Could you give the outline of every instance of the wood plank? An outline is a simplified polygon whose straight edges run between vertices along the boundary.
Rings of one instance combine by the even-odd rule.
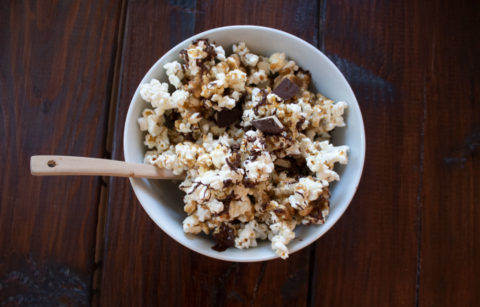
[[[197,5],[199,14],[195,23],[195,32],[198,33],[212,28],[230,25],[248,24],[266,26],[276,28],[298,36],[316,46],[318,43],[319,28],[318,23],[318,3],[311,1],[304,0],[288,1],[257,1],[253,0],[231,1],[222,0],[224,1],[199,1]]]
[[[104,156],[107,115],[115,33],[120,10],[116,3],[107,1],[51,1],[47,2],[11,1],[0,9],[0,124],[0,164],[2,168],[0,179],[0,305],[88,305],[91,293],[90,287],[94,263],[95,233],[100,187],[100,178],[39,178],[30,175],[29,166],[30,156],[34,154],[62,154],[100,157]]]
[[[127,180],[112,179],[110,183],[109,200],[102,285],[100,291],[100,303],[104,305],[180,305],[237,305],[306,304],[308,285],[309,248],[295,254],[287,262],[279,260],[263,263],[246,264],[230,263],[211,259],[195,253],[178,244],[161,231],[148,217],[136,199]],[[317,6],[306,1],[208,1],[170,1],[166,4],[152,1],[144,3],[131,1],[128,5],[128,13],[121,84],[116,112],[113,158],[123,159],[122,151],[123,123],[130,100],[139,82],[150,66],[165,52],[178,42],[193,34],[213,27],[237,23],[265,25],[283,29],[317,44]]]
[[[415,31],[425,24],[415,13],[414,1],[356,1],[327,1],[325,14],[324,37],[325,50],[349,81],[358,99],[364,118],[367,144],[366,161],[363,176],[357,193],[347,212],[333,229],[317,243],[315,254],[315,273],[311,301],[313,306],[397,306],[414,305],[416,298],[416,276],[417,264],[419,192],[422,162],[421,158],[423,110],[424,53],[421,48],[421,37]]]
[[[425,86],[426,111],[423,193],[421,251],[421,268],[419,300],[421,306],[478,306],[480,299],[479,285],[480,267],[480,169],[480,82],[479,74],[480,70],[478,30],[480,26],[480,6],[478,1],[438,1],[422,10],[430,40],[425,48],[428,52],[426,88]]]

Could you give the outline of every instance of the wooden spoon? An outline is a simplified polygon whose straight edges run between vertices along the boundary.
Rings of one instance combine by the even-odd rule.
[[[175,175],[172,171],[159,168],[153,165],[146,164],[132,163],[114,160],[103,159],[71,156],[43,155],[31,156],[30,167],[32,175],[39,176],[77,175],[107,176],[126,177],[140,178],[159,179],[185,179],[185,174]]]

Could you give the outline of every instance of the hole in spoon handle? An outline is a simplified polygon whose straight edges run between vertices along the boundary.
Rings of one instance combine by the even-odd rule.
[[[48,166],[52,168],[56,166],[56,162],[53,160],[49,160],[47,163]]]

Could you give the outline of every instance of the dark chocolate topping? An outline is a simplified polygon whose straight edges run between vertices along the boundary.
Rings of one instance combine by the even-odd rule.
[[[231,192],[225,199],[219,200],[224,204],[224,208],[223,212],[228,212],[228,208],[226,211],[225,208],[225,207],[229,207],[231,201],[234,200],[235,196],[233,192]]]
[[[207,44],[207,47],[205,48],[205,52],[207,52],[207,58],[206,56],[205,61],[209,61],[214,60],[215,56],[217,55],[215,51],[213,46],[211,44]]]
[[[329,200],[325,198],[321,196],[316,200],[313,201],[309,204],[313,207],[311,212],[307,215],[313,218],[318,221],[320,221],[323,223],[325,222],[325,218],[323,216],[322,211],[325,209],[329,208]]]
[[[261,155],[261,151],[251,150],[250,153],[250,159],[251,161],[255,161],[258,157],[259,156]]]
[[[181,50],[179,54],[180,55],[180,59],[181,57],[185,62],[185,63],[188,68],[188,54],[186,49],[182,49],[184,50]]]
[[[201,40],[202,41],[206,44],[204,45],[208,45],[209,43],[209,39],[207,38],[199,38],[201,39],[194,40],[192,43],[192,45],[194,45],[198,46],[198,44]]]
[[[233,93],[233,89],[231,88],[225,88],[223,94],[224,95],[229,95]]]
[[[288,78],[284,78],[277,86],[273,91],[274,94],[285,100],[287,100],[291,98],[296,95],[299,91],[300,89],[296,83],[292,81]]]
[[[253,109],[255,115],[258,115],[258,108],[262,106],[267,104],[267,96],[268,94],[266,90],[264,89],[261,90],[262,95],[262,99],[261,100]]]
[[[213,237],[216,242],[216,244],[211,248],[219,252],[225,251],[227,248],[232,247],[234,246],[235,240],[234,242],[235,236],[235,230],[226,224],[222,223],[217,232],[213,233]]]
[[[173,111],[167,111],[164,116],[165,120],[165,121],[164,125],[168,128],[170,129],[174,129],[174,125],[175,121],[181,118],[180,114],[179,113],[172,110]]]
[[[196,59],[195,61],[197,66],[201,68],[200,69],[202,75],[206,73],[208,71],[208,67],[206,67],[204,59]]]
[[[301,116],[298,121],[296,125],[296,129],[298,130],[302,130],[302,126],[305,121],[306,120],[304,116]]]
[[[200,182],[195,182],[192,186],[192,187],[191,191],[186,194],[189,195],[193,193],[201,184]]]
[[[240,168],[241,162],[241,158],[239,154],[237,153],[235,153],[231,156],[233,157],[232,162],[229,158],[225,158],[226,163],[231,169],[235,171],[236,170]]]
[[[233,190],[226,198],[218,200],[221,201],[223,203],[224,207],[224,209],[220,212],[215,215],[221,215],[229,212],[230,202],[235,199],[235,194],[234,196]]]
[[[231,179],[227,179],[223,181],[224,188],[225,188],[229,187],[233,185],[233,181]]]
[[[289,167],[285,167],[282,163],[275,163],[275,169],[279,172],[286,171],[289,177],[304,177],[309,175],[310,171],[306,164],[306,162],[304,158],[294,159],[296,158],[290,157],[285,157],[280,160],[291,162]]]
[[[256,183],[245,178],[244,178],[242,183],[243,183],[246,188],[254,188],[256,185]]]
[[[189,133],[182,133],[182,135],[184,139],[184,141],[188,141],[194,143],[195,141],[194,136],[193,138],[193,133],[191,132]]]

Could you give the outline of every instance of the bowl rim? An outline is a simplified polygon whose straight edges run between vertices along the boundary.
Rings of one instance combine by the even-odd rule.
[[[147,76],[151,74],[160,64],[164,58],[169,56],[173,51],[194,40],[207,37],[213,33],[238,29],[247,30],[258,30],[275,32],[297,42],[321,58],[329,66],[338,73],[354,100],[347,103],[357,105],[359,114],[360,143],[361,147],[358,152],[359,156],[360,168],[357,178],[353,178],[353,183],[355,187],[345,202],[344,206],[338,208],[338,214],[332,218],[329,215],[330,225],[321,225],[323,229],[307,240],[304,240],[294,248],[288,250],[290,255],[314,243],[334,226],[350,205],[353,198],[357,192],[364,168],[366,149],[366,138],[363,118],[360,107],[353,91],[349,83],[343,74],[333,62],[321,51],[306,41],[294,35],[284,31],[269,27],[252,25],[232,25],[220,27],[210,29],[191,36],[177,44],[162,55],[150,68],[143,76],[133,95],[129,105],[124,127],[123,136],[123,148],[125,161],[129,162],[133,162],[128,155],[127,144],[127,123],[131,121],[134,116],[136,121],[138,114],[133,114],[133,106],[139,95],[140,85],[144,83]],[[246,256],[242,258],[235,256],[231,256],[211,250],[207,251],[203,248],[192,246],[178,238],[166,227],[163,226],[154,216],[150,209],[142,203],[139,185],[136,178],[129,178],[132,187],[137,199],[142,207],[153,222],[169,236],[174,240],[187,248],[205,256],[219,260],[235,262],[255,262],[271,260],[279,258],[277,254],[273,252],[269,255],[254,258]]]

